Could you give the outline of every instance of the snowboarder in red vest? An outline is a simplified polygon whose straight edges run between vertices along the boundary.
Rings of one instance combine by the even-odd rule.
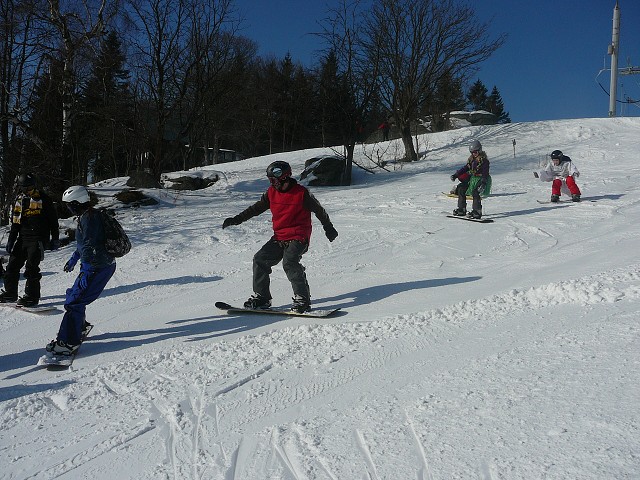
[[[221,228],[239,224],[270,209],[272,214],[273,236],[253,257],[253,294],[244,304],[245,308],[260,309],[267,309],[271,307],[270,276],[273,266],[282,261],[284,270],[292,286],[294,295],[292,310],[298,313],[303,313],[311,309],[309,286],[307,282],[304,266],[300,262],[303,254],[307,251],[312,231],[311,211],[319,219],[330,242],[334,240],[338,235],[327,213],[314,196],[304,187],[291,178],[292,171],[290,165],[283,161],[275,161],[268,166],[266,173],[271,185],[258,201],[236,216],[225,219]]]

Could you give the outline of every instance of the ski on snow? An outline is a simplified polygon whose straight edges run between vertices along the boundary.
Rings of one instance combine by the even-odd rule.
[[[233,306],[224,302],[216,302],[215,305],[218,309],[224,310],[230,313],[244,313],[261,314],[284,315],[294,316],[317,317],[326,317],[331,315],[340,310],[340,308],[324,309],[313,309],[307,312],[301,313],[296,312],[287,307],[272,307],[268,309],[248,309],[243,307]]]

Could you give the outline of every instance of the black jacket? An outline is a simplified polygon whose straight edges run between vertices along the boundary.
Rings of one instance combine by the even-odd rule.
[[[50,240],[59,240],[59,229],[57,213],[50,197],[40,190],[36,189],[29,194],[21,193],[17,196],[12,213],[12,222],[9,237],[9,242],[15,241],[19,236],[25,241],[40,241],[47,245]]]

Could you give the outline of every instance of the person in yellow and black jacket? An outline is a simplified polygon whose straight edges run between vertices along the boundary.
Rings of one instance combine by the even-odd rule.
[[[11,226],[6,246],[6,250],[10,255],[4,274],[4,288],[0,294],[0,303],[11,303],[15,302],[20,306],[30,307],[38,305],[40,298],[40,283],[41,275],[39,265],[44,256],[44,249],[55,250],[60,247],[58,217],[51,198],[42,191],[36,187],[36,177],[31,173],[23,173],[18,178],[17,183],[19,190],[12,212]],[[18,298],[18,286],[21,268],[26,265],[24,275],[26,280],[24,296]]]

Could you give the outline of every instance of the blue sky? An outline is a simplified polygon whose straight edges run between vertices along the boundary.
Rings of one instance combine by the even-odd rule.
[[[496,85],[513,122],[574,118],[608,117],[609,98],[596,81],[596,77],[608,93],[610,78],[609,70],[598,75],[600,70],[610,67],[610,58],[607,54],[607,47],[611,43],[614,0],[475,0],[468,2],[475,10],[480,21],[492,21],[494,31],[508,33],[507,43],[482,65],[476,75],[490,90]],[[339,4],[337,0],[236,0],[236,6],[244,18],[242,34],[258,42],[260,55],[282,57],[289,52],[294,60],[311,67],[318,63],[318,52],[322,47],[321,38],[310,34],[319,31],[318,21],[326,17],[327,6]],[[621,16],[619,67],[630,65],[640,67],[640,0],[619,0]],[[640,100],[640,75],[619,76],[618,99],[623,100],[625,95],[635,100]],[[617,116],[640,116],[640,105],[618,104]]]

